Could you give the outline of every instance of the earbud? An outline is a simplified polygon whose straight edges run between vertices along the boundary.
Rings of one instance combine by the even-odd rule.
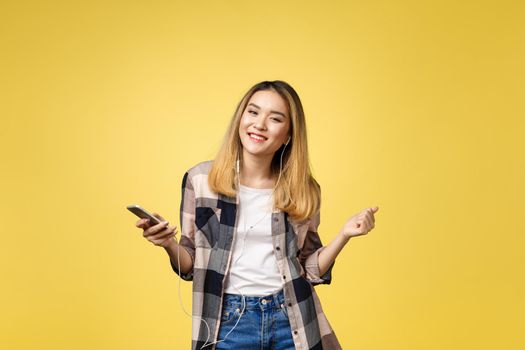
[[[288,139],[285,143],[285,145],[288,145],[289,141],[291,140],[291,136],[290,135]]]

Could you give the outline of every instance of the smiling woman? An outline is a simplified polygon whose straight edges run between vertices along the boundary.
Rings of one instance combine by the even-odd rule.
[[[374,227],[373,209],[366,209],[351,218],[332,242],[326,246],[322,244],[317,230],[320,222],[320,186],[312,176],[309,164],[305,118],[301,102],[295,90],[284,81],[265,81],[252,86],[240,101],[215,159],[197,163],[184,174],[182,182],[181,221],[181,236],[179,244],[173,238],[174,232],[158,225],[146,229],[144,236],[166,249],[173,269],[182,279],[193,282],[193,306],[192,349],[244,349],[305,350],[322,349],[339,350],[341,346],[324,313],[314,286],[331,283],[331,272],[338,254],[351,237],[365,234]]]
[[[208,182],[211,190],[235,198],[238,189],[235,169],[238,162],[242,170],[239,175],[240,184],[255,188],[275,188],[274,206],[285,212],[296,220],[307,220],[320,208],[320,186],[312,176],[309,164],[308,146],[305,118],[301,101],[295,90],[284,81],[266,81],[253,86],[241,100],[233,116],[220,149],[210,170]],[[280,175],[281,179],[277,182]]]
[[[255,84],[244,96],[238,106],[215,160],[198,163],[186,173],[183,185],[182,218],[182,232],[181,245],[193,254],[194,268],[181,276],[194,280],[194,318],[206,317],[205,323],[194,324],[194,350],[215,344],[217,349],[341,349],[338,341],[324,314],[313,285],[330,283],[333,260],[320,275],[318,256],[323,248],[317,230],[320,205],[320,187],[311,174],[308,159],[305,118],[301,102],[295,90],[282,80]],[[210,207],[220,208],[216,216],[200,221],[193,213],[214,212]],[[196,237],[203,234],[208,236],[207,246],[195,248]],[[209,234],[213,227],[219,235]]]

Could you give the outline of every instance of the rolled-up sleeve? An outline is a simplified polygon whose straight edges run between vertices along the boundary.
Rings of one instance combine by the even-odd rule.
[[[195,194],[192,182],[188,172],[186,172],[183,177],[182,184],[182,191],[180,209],[180,220],[181,236],[179,242],[179,246],[186,250],[189,254],[192,260],[192,269],[187,273],[180,273],[176,262],[170,261],[171,266],[174,272],[178,274],[183,279],[189,281],[193,280],[193,269],[195,258],[195,243],[194,239],[195,231]]]
[[[303,246],[299,255],[299,259],[305,271],[305,277],[312,285],[323,284],[330,284],[332,279],[331,274],[332,269],[336,261],[334,261],[325,273],[321,277],[320,275],[318,258],[321,251],[325,248],[322,244],[318,231],[318,227],[320,223],[320,211],[318,211],[311,219],[308,224],[308,227]]]

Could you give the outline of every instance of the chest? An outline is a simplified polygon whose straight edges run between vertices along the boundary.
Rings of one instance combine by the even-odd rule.
[[[227,197],[219,194],[216,199],[208,197],[196,197],[195,216],[195,247],[215,250],[219,249],[228,252],[232,249],[232,244],[239,231],[243,231],[251,226],[258,227],[258,235],[270,235],[276,254],[292,257],[296,257],[303,245],[308,228],[308,222],[296,222],[289,217],[286,212],[279,210],[271,210],[271,206],[261,201],[252,202],[241,207],[239,197]]]

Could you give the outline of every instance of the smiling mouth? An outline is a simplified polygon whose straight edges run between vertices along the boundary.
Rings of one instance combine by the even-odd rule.
[[[257,135],[251,134],[253,133],[248,133],[249,138],[257,142],[263,142],[267,140],[268,139]]]

